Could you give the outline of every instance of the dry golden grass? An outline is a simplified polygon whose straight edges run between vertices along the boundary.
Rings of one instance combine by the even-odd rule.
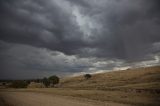
[[[103,102],[108,102],[108,101],[121,103],[130,104],[138,106],[160,106],[160,66],[154,66],[156,67],[141,68],[125,70],[120,71],[116,71],[98,74],[93,75],[90,79],[86,80],[83,76],[68,78],[61,80],[60,85],[61,88],[38,88],[32,89],[34,88],[22,89],[11,89],[1,90],[2,92],[7,91],[11,91],[16,92],[14,91],[25,92],[38,92],[45,93],[53,95],[58,95],[74,97],[91,99]]]
[[[119,71],[115,71],[98,74],[92,75],[91,79],[86,80],[83,76],[68,78],[61,80],[61,86],[64,88],[68,88],[76,90],[86,90],[86,92],[78,94],[76,93],[78,95],[82,97],[87,97],[87,98],[99,100],[104,101],[113,101],[125,103],[134,104],[141,106],[145,105],[146,106],[160,106],[160,66],[155,66],[153,67],[139,68],[135,69],[131,69]]]
[[[28,86],[28,88],[45,88],[45,85],[42,83],[31,82]]]
[[[63,79],[61,82],[61,86],[64,87],[70,88],[85,89],[96,89],[107,90],[111,88],[119,88],[117,89],[124,88],[134,88],[151,89],[159,89],[160,87],[160,66],[157,66],[153,67],[143,68],[131,69],[119,71],[116,71],[104,73],[92,75],[92,77],[91,78],[87,80],[82,76],[75,77]]]

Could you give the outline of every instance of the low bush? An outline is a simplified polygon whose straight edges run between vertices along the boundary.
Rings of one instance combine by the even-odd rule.
[[[91,74],[86,74],[84,75],[85,79],[88,79],[92,77]]]
[[[13,81],[10,86],[12,88],[26,88],[28,85],[26,81],[18,80],[20,81]]]

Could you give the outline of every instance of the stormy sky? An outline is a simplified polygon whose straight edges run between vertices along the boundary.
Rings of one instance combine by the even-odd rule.
[[[13,79],[34,78],[38,78],[55,74],[59,76],[77,75],[87,73],[95,73],[104,72],[110,70],[115,70],[128,68],[149,66],[156,65],[160,65],[160,0],[0,0],[0,79]]]

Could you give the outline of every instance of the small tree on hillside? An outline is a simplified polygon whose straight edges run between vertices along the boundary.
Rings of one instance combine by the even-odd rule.
[[[51,84],[53,84],[53,87],[54,85],[59,83],[59,77],[58,77],[55,75],[52,76],[48,78]]]
[[[90,74],[86,74],[84,75],[85,79],[88,79],[92,77]]]

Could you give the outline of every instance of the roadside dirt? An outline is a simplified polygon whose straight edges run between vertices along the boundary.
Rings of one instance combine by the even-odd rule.
[[[105,102],[104,104],[104,102],[102,103],[103,102],[92,101],[84,99],[78,99],[69,97],[53,95],[41,93],[27,92],[0,92],[0,98],[1,98],[0,102],[1,106],[32,106],[129,106],[129,105],[114,103]]]

